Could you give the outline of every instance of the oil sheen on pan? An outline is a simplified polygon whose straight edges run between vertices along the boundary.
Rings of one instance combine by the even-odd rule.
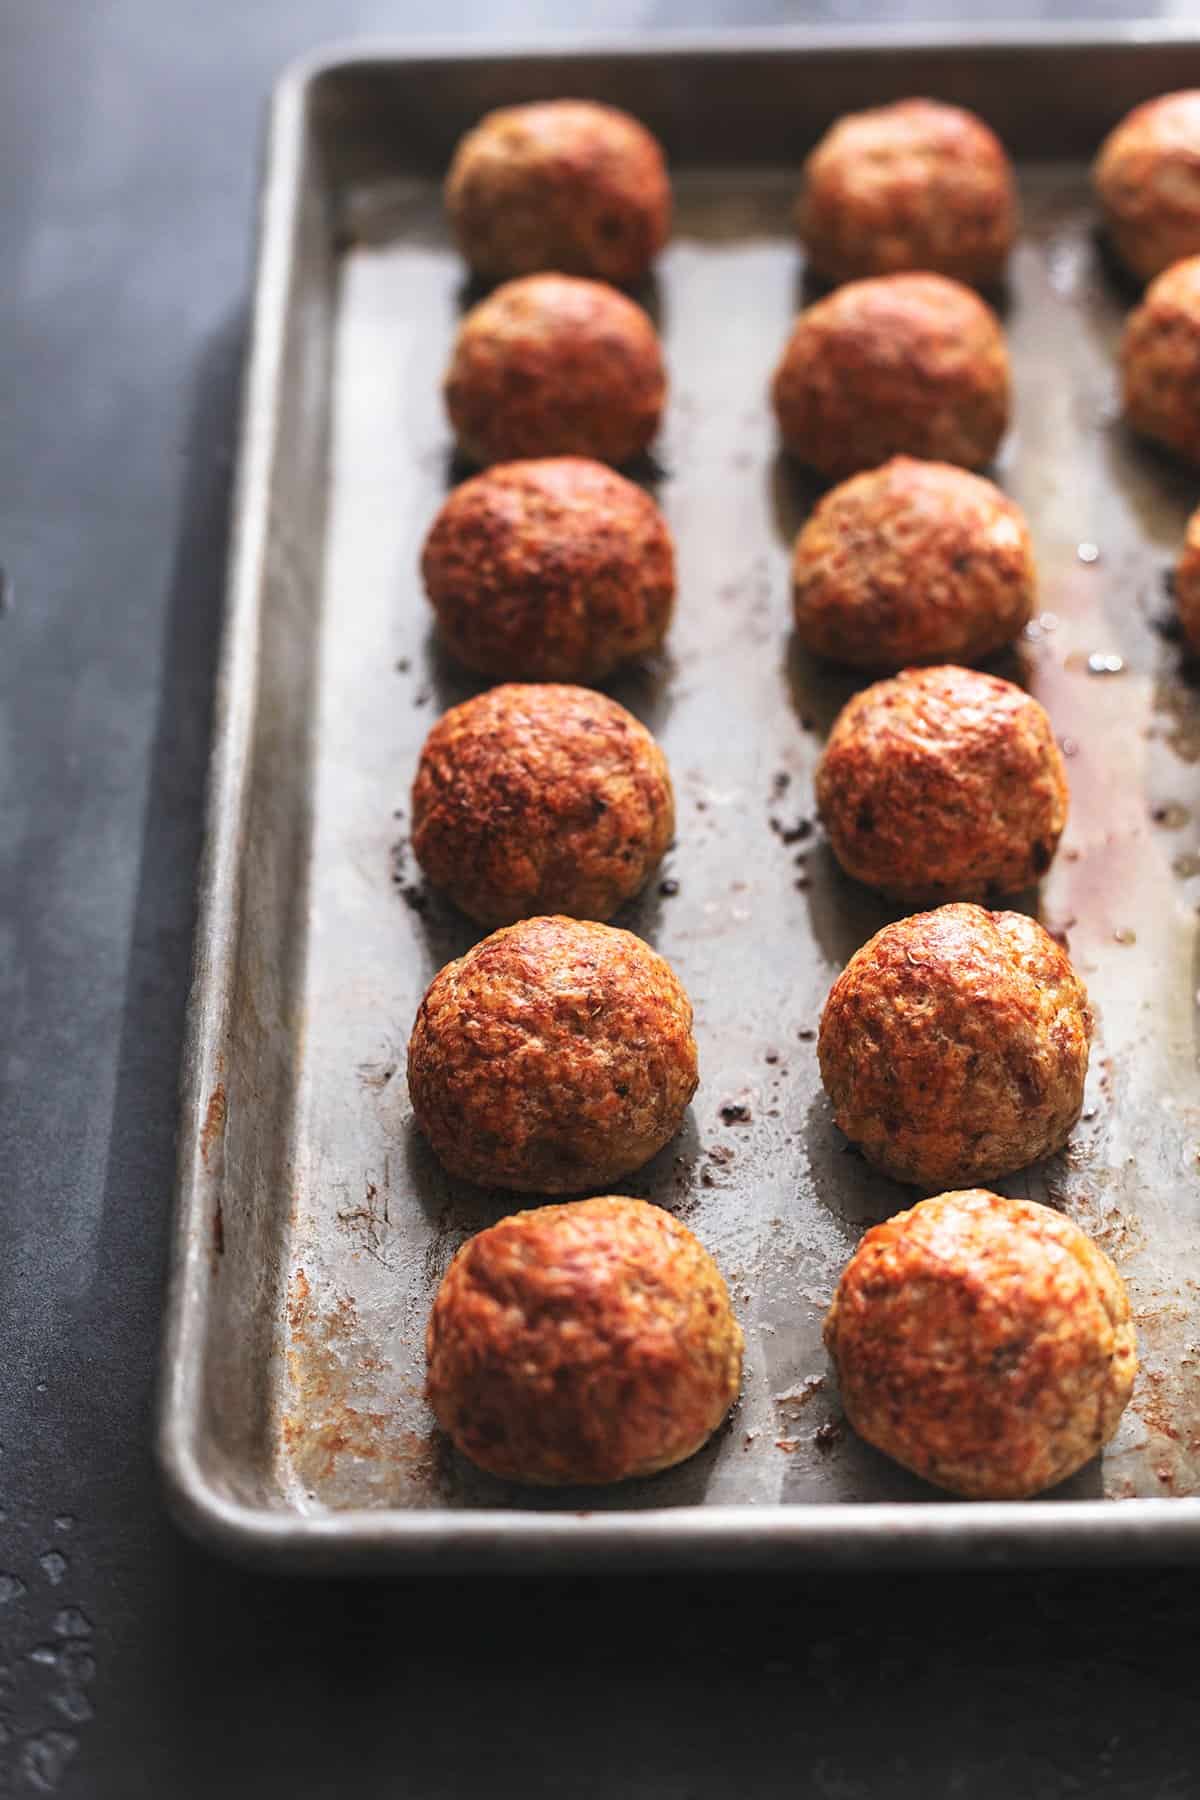
[[[724,170],[675,169],[676,227],[645,298],[662,330],[672,393],[653,458],[633,471],[657,498],[678,545],[678,602],[664,649],[603,684],[661,741],[676,786],[676,841],[653,880],[612,922],[641,934],[670,961],[695,1004],[701,1083],[679,1136],[620,1190],[674,1210],[718,1260],[746,1335],[745,1389],[727,1424],[696,1458],[657,1477],[584,1493],[525,1493],[470,1467],[443,1443],[423,1399],[425,1322],[439,1281],[457,1245],[514,1207],[514,1197],[447,1177],[414,1127],[403,1076],[406,1038],[434,972],[483,933],[426,884],[409,846],[409,788],[425,736],[440,713],[487,686],[438,650],[417,570],[423,540],[452,482],[459,479],[437,386],[469,290],[431,178],[389,179],[348,197],[331,315],[329,442],[299,447],[291,503],[319,520],[320,575],[306,613],[300,582],[269,593],[245,882],[258,912],[242,943],[206,1166],[225,1172],[204,1243],[210,1275],[203,1377],[223,1480],[249,1504],[315,1519],[361,1508],[624,1512],[673,1506],[933,1502],[937,1494],[844,1428],[820,1327],[838,1276],[863,1231],[916,1197],[872,1171],[836,1132],[817,1071],[815,1032],[826,991],[848,957],[901,908],[841,875],[816,822],[812,775],[834,716],[869,678],[816,663],[795,643],[789,577],[792,543],[819,490],[781,456],[767,395],[771,372],[805,289],[791,223],[796,171]],[[989,473],[1028,515],[1041,578],[1034,616],[1017,646],[986,666],[1029,687],[1049,712],[1071,782],[1071,815],[1046,880],[1013,900],[1066,940],[1098,1015],[1083,1115],[1065,1152],[995,1186],[1061,1208],[1112,1256],[1130,1286],[1143,1367],[1116,1439],[1054,1497],[1089,1499],[1200,1494],[1200,1264],[1200,1098],[1196,1070],[1197,908],[1200,904],[1200,686],[1176,636],[1167,581],[1195,495],[1188,474],[1128,436],[1117,418],[1116,346],[1131,294],[1099,256],[1084,165],[1020,170],[1023,219],[1002,316],[1012,356],[1014,425]]]

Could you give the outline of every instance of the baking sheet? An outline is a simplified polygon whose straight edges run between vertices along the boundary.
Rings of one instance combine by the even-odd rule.
[[[816,490],[778,455],[766,386],[805,285],[788,222],[799,158],[843,84],[859,106],[907,89],[964,98],[1004,75],[999,49],[828,51],[829,68],[784,46],[543,63],[442,63],[436,129],[414,107],[431,78],[418,62],[380,58],[296,77],[278,100],[223,682],[207,888],[185,1096],[180,1233],[167,1347],[163,1444],[170,1489],[183,1520],[234,1552],[295,1562],[513,1563],[860,1558],[1194,1554],[1200,1540],[1200,1120],[1196,1034],[1200,694],[1173,635],[1165,579],[1196,492],[1192,477],[1127,437],[1117,417],[1114,347],[1131,294],[1103,261],[1081,161],[1022,161],[1025,229],[1002,305],[1015,371],[1015,423],[994,472],[1030,516],[1042,580],[1039,617],[1016,652],[994,664],[1044,700],[1069,757],[1073,811],[1055,867],[1030,906],[1068,942],[1100,1015],[1084,1117],[1067,1151],[998,1187],[1058,1205],[1113,1253],[1132,1290],[1144,1365],[1133,1402],[1109,1451],[1042,1503],[977,1507],[948,1500],[864,1446],[843,1426],[819,1331],[834,1281],[863,1229],[913,1198],[867,1168],[834,1129],[816,1070],[815,1025],[833,975],[891,911],[839,875],[813,823],[811,776],[825,730],[855,683],[806,659],[790,636],[788,550]],[[407,1033],[425,985],[479,933],[424,886],[407,846],[408,787],[424,735],[443,708],[478,690],[434,645],[415,565],[429,521],[456,478],[437,384],[461,309],[475,297],[445,236],[437,185],[445,138],[493,99],[551,91],[623,96],[663,131],[675,160],[676,232],[643,298],[658,322],[672,376],[671,404],[648,481],[679,544],[679,603],[667,653],[609,686],[662,740],[677,784],[678,839],[657,884],[618,917],[671,960],[695,1002],[702,1083],[680,1137],[623,1188],[677,1210],[725,1269],[748,1340],[744,1397],[713,1444],[682,1468],[613,1490],[533,1494],[486,1477],[446,1449],[421,1398],[424,1324],[434,1289],[456,1246],[515,1202],[448,1179],[413,1128],[403,1070]],[[688,164],[686,122],[706,110],[705,80],[741,113],[778,92],[775,141],[758,113],[744,162]],[[1110,81],[1094,100],[1088,143],[1124,108]],[[1107,53],[1073,49],[1075,75]],[[789,54],[795,122],[781,109]]]

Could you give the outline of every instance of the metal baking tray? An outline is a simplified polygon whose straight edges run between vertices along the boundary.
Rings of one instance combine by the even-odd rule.
[[[161,1454],[173,1508],[185,1527],[230,1554],[294,1566],[423,1569],[1164,1559],[1200,1552],[1200,1110],[1196,1060],[1200,693],[1171,632],[1166,578],[1197,490],[1188,474],[1129,438],[1118,419],[1113,350],[1130,295],[1097,243],[1085,165],[1105,130],[1137,100],[1200,80],[1200,42],[1139,28],[1114,34],[858,39],[804,33],[531,53],[390,51],[321,57],[283,78],[272,111],[183,1105],[178,1210],[162,1387]],[[476,934],[422,885],[405,845],[407,791],[424,733],[474,686],[437,653],[416,571],[419,543],[456,470],[438,385],[459,312],[474,296],[446,237],[438,183],[456,137],[489,106],[562,93],[624,104],[666,141],[678,193],[674,238],[643,298],[660,323],[674,385],[650,481],[679,540],[680,600],[667,655],[612,688],[662,739],[678,785],[679,839],[658,886],[621,916],[672,960],[696,1002],[702,1083],[680,1138],[625,1187],[684,1216],[727,1271],[748,1339],[745,1394],[718,1440],[680,1469],[609,1492],[529,1493],[485,1477],[446,1451],[421,1398],[424,1321],[454,1247],[514,1203],[447,1179],[414,1131],[402,1071],[407,1033],[426,982]],[[1046,702],[1071,758],[1073,814],[1053,873],[1031,904],[1068,939],[1100,1013],[1085,1115],[1066,1153],[1002,1185],[1061,1207],[1111,1250],[1131,1284],[1144,1369],[1119,1435],[1104,1456],[1047,1498],[1017,1505],[950,1501],[875,1454],[843,1427],[819,1332],[836,1275],[863,1229],[912,1199],[845,1150],[817,1080],[814,1029],[832,976],[888,912],[839,876],[811,821],[811,776],[825,730],[852,684],[801,655],[790,634],[789,545],[814,492],[778,455],[766,383],[806,286],[788,218],[804,149],[843,110],[923,92],[977,107],[1019,159],[1025,225],[1002,306],[1015,364],[1015,421],[995,474],[1029,512],[1042,573],[1041,619],[1004,662]]]

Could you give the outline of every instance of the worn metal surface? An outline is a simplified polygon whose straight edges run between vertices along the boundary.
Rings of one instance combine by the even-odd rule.
[[[1083,152],[1130,102],[1167,84],[1161,48],[840,51],[804,55],[774,50],[337,66],[287,83],[277,100],[241,487],[182,1147],[181,1210],[164,1387],[163,1452],[175,1508],[191,1527],[237,1553],[297,1563],[762,1562],[1195,1554],[1200,1550],[1200,1107],[1195,1044],[1200,698],[1171,636],[1164,580],[1195,493],[1188,475],[1128,439],[1116,416],[1113,350],[1129,293],[1101,260],[1082,164],[1038,161],[1044,150]],[[658,886],[621,917],[672,960],[696,1002],[702,1084],[680,1138],[626,1187],[683,1215],[726,1269],[748,1338],[745,1394],[725,1431],[681,1470],[599,1494],[532,1495],[488,1479],[445,1451],[421,1399],[423,1327],[433,1290],[454,1248],[512,1202],[448,1180],[413,1130],[402,1071],[408,1028],[428,978],[478,934],[422,886],[406,847],[408,787],[423,736],[440,710],[474,690],[436,651],[415,569],[422,535],[454,475],[437,383],[467,288],[444,233],[434,172],[452,138],[486,102],[560,90],[624,99],[662,132],[675,159],[676,233],[646,299],[661,327],[674,385],[652,483],[680,545],[680,602],[667,656],[612,687],[662,739],[677,781],[679,837]],[[1112,1251],[1132,1288],[1145,1364],[1132,1407],[1107,1454],[1044,1502],[969,1507],[942,1499],[843,1430],[819,1335],[833,1281],[863,1228],[912,1198],[845,1152],[816,1077],[815,1024],[832,975],[889,913],[838,875],[812,823],[811,774],[824,732],[851,685],[801,656],[790,639],[788,548],[813,492],[778,456],[764,390],[804,284],[788,225],[798,152],[842,105],[929,89],[997,114],[1022,162],[1025,228],[1004,307],[1016,372],[1016,420],[996,473],[1029,512],[1042,572],[1041,619],[1001,672],[1018,673],[1047,704],[1071,759],[1073,813],[1055,869],[1031,905],[1069,941],[1100,1013],[1086,1112],[1067,1153],[1001,1186],[1058,1204]],[[689,167],[699,117],[728,119],[720,151],[745,161]],[[1015,106],[1014,82],[1049,94],[1070,66],[1072,101],[1055,112]],[[1175,47],[1171,81],[1200,70],[1200,50]]]

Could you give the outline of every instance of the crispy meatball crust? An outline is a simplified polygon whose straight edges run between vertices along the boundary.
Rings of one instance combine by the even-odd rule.
[[[655,1473],[691,1457],[716,1430],[736,1398],[741,1384],[743,1341],[720,1270],[692,1233],[672,1215],[637,1199],[602,1197],[516,1213],[477,1235],[458,1252],[437,1293],[427,1332],[428,1397],[438,1420],[460,1451],[495,1476],[541,1485],[606,1483]]]
[[[844,116],[826,133],[806,161],[797,213],[798,232],[815,269],[835,282],[905,271],[932,271],[980,286],[1001,278],[1019,223],[1014,174],[1001,142],[981,118],[961,108],[927,99],[911,99]]]
[[[1081,1111],[1092,1027],[1088,997],[1066,954],[1037,922],[1022,914],[956,903],[888,925],[857,952],[829,991],[817,1038],[820,1069],[839,1127],[883,1173],[926,1190],[1001,1177],[1062,1148]]]
[[[1131,271],[1143,281],[1149,281],[1180,259],[1200,253],[1200,90],[1187,90],[1158,97],[1133,109],[1104,140],[1093,166],[1093,180],[1114,249]]]
[[[836,721],[815,774],[818,808],[837,859],[848,874],[903,903],[919,905],[1019,892],[1047,872],[1066,821],[1069,795],[1064,762],[1045,711],[1037,701],[1008,680],[949,666],[907,670],[852,697]]]
[[[1200,654],[1200,508],[1188,520],[1183,550],[1177,563],[1175,572],[1174,593],[1181,625],[1186,638],[1193,651]]]
[[[473,308],[460,325],[443,388],[448,412],[462,453],[481,465],[515,458],[576,455],[621,465],[646,450],[657,430],[666,395],[666,376],[658,338],[644,310],[606,284],[563,275],[541,274],[506,282]]]
[[[663,857],[675,831],[673,791],[666,761],[655,739],[627,710],[608,697],[585,688],[554,685],[508,686],[493,689],[449,710],[433,728],[424,746],[412,792],[412,846],[425,875],[470,916],[491,927],[547,912],[604,920],[641,888]]]
[[[674,544],[665,520],[648,493],[604,465],[585,458],[562,457],[498,465],[455,488],[437,516],[423,548],[422,574],[444,644],[467,666],[495,679],[600,681],[624,662],[660,649],[676,598]]]
[[[645,1164],[677,1131],[699,1081],[690,1000],[668,963],[634,934],[602,924],[542,916],[499,930],[439,972],[422,1001],[409,1044],[408,1083],[417,1123],[449,1172],[481,1184],[540,1193],[574,1193],[607,1184]]]
[[[1200,254],[1173,265],[1150,285],[1141,304],[1128,317],[1120,346],[1125,418],[1136,431],[1158,441],[1194,465],[1200,462],[1200,258]]]
[[[845,481],[822,498],[798,536],[793,557],[793,601],[797,635],[814,654],[865,669],[897,669],[913,663],[944,661],[972,662],[991,655],[1018,635],[1033,615],[1037,581],[1031,541],[1022,511],[989,480],[948,464],[898,457]]]
[[[807,308],[797,320],[774,378],[772,396],[784,444],[796,457],[826,477],[837,479],[874,467],[899,452],[977,468],[991,461],[1007,426],[1009,408],[1009,365],[1003,334],[993,311],[971,289],[938,274],[908,273],[852,282]]]
[[[446,204],[461,252],[478,275],[493,281],[549,270],[629,284],[643,276],[670,234],[671,192],[664,157],[658,141],[642,124],[620,109],[585,101],[559,99],[491,111],[459,142],[446,182]]]
[[[1112,1438],[1132,1390],[1139,1358],[1125,1285],[1109,1258],[1075,1225],[1046,1206],[976,1189],[940,1194],[868,1231],[842,1275],[824,1327],[825,1343],[836,1365],[842,1401],[853,1428],[871,1444],[930,1482],[972,1499],[1021,1499],[1061,1482],[1093,1457]]]

